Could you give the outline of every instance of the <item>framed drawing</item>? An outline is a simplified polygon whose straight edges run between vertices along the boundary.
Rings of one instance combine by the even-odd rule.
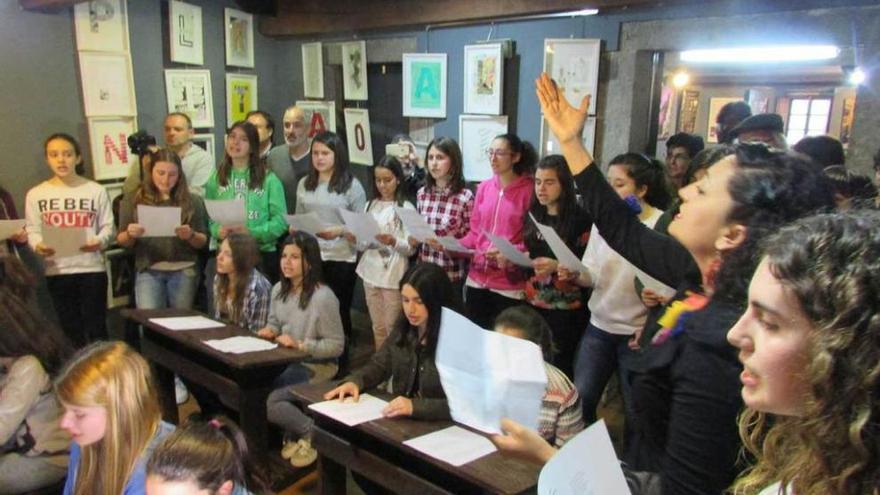
[[[189,116],[192,121],[194,128],[208,128],[214,126],[214,122],[211,79],[209,70],[189,70],[165,69],[165,78],[168,112],[182,112]]]
[[[116,248],[108,250],[104,253],[106,270],[108,279],[107,292],[107,308],[113,308],[127,306],[134,287],[135,274],[133,270],[133,253],[125,249]]]
[[[723,106],[730,103],[743,100],[742,98],[732,97],[714,97],[709,99],[709,110],[706,135],[708,143],[718,143],[717,126],[717,116]]]
[[[258,88],[256,75],[242,74],[226,74],[226,96],[227,118],[227,127],[238,121],[245,120],[247,113],[258,108]]]
[[[316,42],[314,43],[306,43],[302,45],[302,58],[303,78],[304,96],[307,98],[317,98],[319,99],[324,97],[323,66],[323,52],[322,43]]]
[[[86,117],[99,116],[131,116],[136,115],[136,105],[133,78],[130,59],[127,53],[80,52],[79,57],[85,112]]]
[[[137,131],[135,117],[96,117],[87,119],[88,125],[94,177],[95,180],[103,180],[123,178],[127,176],[131,164],[137,162],[137,156],[130,153],[127,143],[127,137]]]
[[[680,132],[685,132],[691,134],[695,134],[697,112],[699,108],[699,100],[700,92],[695,90],[684,90],[682,93],[680,111],[680,115],[678,128]]]
[[[202,18],[202,9],[198,6],[175,0],[169,0],[169,32],[170,58],[172,62],[196,65],[203,65],[204,61]]]
[[[192,143],[204,149],[211,157],[212,163],[217,164],[216,155],[216,143],[214,134],[210,133],[203,134],[193,134]]]
[[[588,111],[589,115],[596,115],[596,96],[598,89],[598,81],[600,54],[600,39],[544,39],[544,55],[543,70],[553,78],[559,87],[563,89],[566,97],[571,104],[577,107],[586,95],[592,95]]]
[[[368,109],[346,108],[344,114],[349,157],[351,162],[371,166],[374,164],[373,157],[369,117]]]
[[[78,50],[125,52],[129,51],[129,39],[126,6],[126,0],[101,0],[78,3],[74,7],[74,17],[77,45]]]
[[[336,110],[334,101],[308,101],[300,100],[295,103],[297,107],[303,110],[305,119],[308,124],[309,128],[308,136],[310,139],[320,132],[327,131],[336,132]]]
[[[467,181],[482,181],[493,177],[490,162],[486,152],[495,137],[508,131],[508,116],[459,115],[459,141],[462,151],[464,176]]]
[[[468,45],[464,46],[465,68],[464,95],[464,113],[471,114],[481,114],[500,115],[502,111],[503,85],[503,69],[504,61],[501,43],[494,44]]]
[[[541,147],[539,151],[540,157],[553,154],[561,154],[559,142],[550,130],[543,116],[541,118],[541,128],[540,137]],[[589,116],[585,124],[582,136],[582,142],[591,155],[595,157],[594,153],[596,126],[596,116]]]
[[[447,74],[447,54],[442,54],[403,54],[403,115],[410,117],[446,118]]]
[[[342,52],[343,78],[344,100],[357,100],[362,101],[368,99],[366,47],[365,41],[355,41],[341,44]]]
[[[253,16],[245,12],[229,8],[224,8],[225,32],[225,49],[226,65],[233,66],[250,68],[254,68],[254,55]]]

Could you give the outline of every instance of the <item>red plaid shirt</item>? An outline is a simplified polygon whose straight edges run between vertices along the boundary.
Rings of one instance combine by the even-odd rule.
[[[465,187],[457,193],[452,193],[448,187],[441,190],[435,187],[430,189],[426,186],[419,189],[417,196],[417,209],[438,236],[452,236],[459,239],[468,233],[470,226],[470,218],[474,202],[474,193]],[[463,279],[466,274],[468,259],[463,257],[454,258],[427,245],[422,245],[420,251],[420,260],[437,264],[445,270],[451,281],[455,282]]]

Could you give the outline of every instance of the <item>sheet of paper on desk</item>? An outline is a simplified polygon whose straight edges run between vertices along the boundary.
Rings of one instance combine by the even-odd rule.
[[[453,420],[487,433],[500,433],[500,422],[505,416],[532,428],[537,428],[539,412],[546,387],[547,379],[541,350],[535,343],[482,329],[463,316],[447,308],[443,308],[439,337],[435,360]]]
[[[531,213],[529,213],[531,220],[537,227],[559,263],[572,272],[586,272],[586,268],[581,261],[568,247],[555,231],[552,227],[539,223]]]
[[[305,214],[287,215],[285,216],[287,223],[296,230],[306,232],[314,236],[315,235],[321,232],[327,231],[332,225],[322,220],[316,212],[310,212]]]
[[[376,237],[381,231],[379,226],[372,214],[368,213],[358,213],[340,209],[339,212],[343,218],[345,227],[349,232],[353,234],[359,243],[369,243],[374,242]]]
[[[457,467],[466,464],[491,453],[497,450],[488,438],[457,426],[452,426],[441,430],[405,441],[404,444],[427,455],[445,462]]]
[[[222,226],[237,226],[244,225],[246,221],[246,211],[244,199],[224,200],[206,200],[204,202],[210,218]]]
[[[18,220],[0,220],[0,240],[5,240],[14,235],[19,233],[26,224],[26,220],[22,219]]]
[[[630,494],[619,462],[614,451],[607,428],[603,420],[599,420],[567,442],[541,470],[538,482],[538,495],[583,495]]]
[[[665,298],[670,299],[678,292],[673,288],[663,283],[652,277],[638,268],[631,264],[635,271],[638,279],[640,280],[644,287],[653,291],[658,295]]]
[[[223,327],[226,324],[201,316],[188,316],[186,317],[174,317],[152,318],[149,321],[170,330],[180,331],[181,330],[192,330]]]
[[[382,410],[387,406],[388,402],[368,394],[361,394],[357,402],[353,401],[350,397],[343,400],[334,399],[322,402],[310,404],[308,407],[313,410],[349,426],[354,426],[358,424],[382,418]]]
[[[172,237],[176,236],[175,231],[176,227],[181,225],[181,207],[159,207],[140,204],[137,206],[138,222],[145,230],[143,237]]]
[[[227,353],[238,354],[270,350],[275,349],[279,345],[256,337],[242,336],[236,336],[223,339],[205,340],[205,344],[219,351]]]
[[[420,242],[425,242],[429,239],[433,239],[437,237],[435,232],[428,224],[418,211],[412,209],[408,209],[395,206],[395,211],[406,229],[408,234]]]
[[[496,236],[488,232],[485,233],[492,243],[508,261],[516,265],[524,267],[531,268],[532,264],[532,260],[525,254],[517,249],[511,242],[504,238]]]
[[[58,227],[43,225],[41,229],[43,240],[43,244],[55,250],[54,258],[82,255],[84,253],[79,249],[86,244],[88,240],[88,233],[85,227]]]

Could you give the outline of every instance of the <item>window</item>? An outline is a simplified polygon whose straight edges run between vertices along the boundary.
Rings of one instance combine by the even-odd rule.
[[[821,98],[806,97],[802,98],[792,98],[787,122],[788,128],[786,135],[786,139],[789,144],[797,143],[801,139],[806,136],[822,135],[827,133],[830,116],[831,104],[831,98]]]

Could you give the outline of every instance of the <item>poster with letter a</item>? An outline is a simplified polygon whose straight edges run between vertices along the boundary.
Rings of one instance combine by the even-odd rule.
[[[351,162],[371,166],[374,164],[371,142],[371,137],[369,119],[369,113],[367,109],[345,108],[344,112],[348,150]]]

